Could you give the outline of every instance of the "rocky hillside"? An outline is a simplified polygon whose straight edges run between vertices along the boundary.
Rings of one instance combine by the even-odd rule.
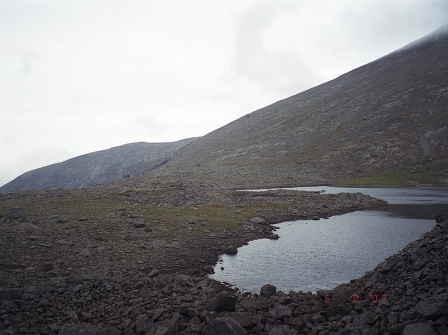
[[[80,188],[108,182],[126,177],[134,176],[144,171],[148,171],[167,162],[173,154],[177,153],[181,149],[197,139],[193,138],[169,143],[147,143],[143,142],[127,144],[101,151],[91,153],[76,157],[60,163],[54,164],[27,172],[0,188],[0,192],[7,192],[27,190],[70,188]]]
[[[167,164],[134,181],[139,185],[166,178],[182,181],[209,181],[217,185],[229,188],[332,183],[394,184],[419,183],[448,184],[448,60],[448,25],[399,50],[323,84],[249,114],[203,137],[183,150]]]

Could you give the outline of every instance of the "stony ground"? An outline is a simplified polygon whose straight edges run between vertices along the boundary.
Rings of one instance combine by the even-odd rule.
[[[322,217],[357,209],[379,206],[383,204],[363,195],[330,195],[296,192],[229,192],[220,204],[200,200],[193,192],[190,200],[181,197],[147,193],[137,190],[107,194],[97,189],[82,193],[63,191],[14,194],[2,194],[0,200],[1,242],[0,334],[345,334],[448,334],[448,296],[446,279],[448,274],[448,221],[441,222],[430,232],[362,277],[329,291],[322,291],[315,294],[300,292],[278,292],[270,285],[264,286],[259,294],[243,294],[221,283],[208,279],[205,274],[223,252],[234,253],[236,248],[251,239],[268,236],[274,238],[271,223],[287,219]]]
[[[20,287],[53,278],[69,276],[74,273],[85,274],[115,275],[124,270],[156,267],[165,272],[178,272],[195,275],[209,273],[221,254],[234,251],[238,247],[254,239],[265,237],[275,238],[270,224],[291,219],[321,217],[353,210],[385,205],[375,199],[358,194],[325,195],[317,193],[285,191],[257,192],[230,192],[220,198],[212,195],[213,202],[199,199],[204,194],[198,194],[174,188],[157,192],[137,190],[114,192],[101,190],[54,191],[0,194],[0,248],[2,256],[0,260],[0,285]]]

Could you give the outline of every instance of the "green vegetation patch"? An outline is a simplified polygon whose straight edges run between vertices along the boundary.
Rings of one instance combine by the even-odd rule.
[[[438,166],[421,169],[409,169],[402,171],[381,173],[371,176],[356,177],[338,180],[333,184],[343,186],[351,185],[380,186],[406,186],[420,184],[428,184],[435,185],[446,184],[448,181],[448,165],[440,165]]]
[[[141,240],[145,234],[148,239],[156,239],[169,242],[237,228],[245,220],[257,214],[254,208],[249,207],[237,211],[233,205],[225,204],[210,204],[198,206],[152,205],[128,202],[117,200],[116,194],[87,190],[69,190],[71,191],[30,193],[25,196],[3,196],[0,202],[0,215],[6,219],[10,208],[19,207],[23,209],[28,222],[34,222],[51,230],[64,230],[69,226],[74,230],[82,229],[93,232],[90,238],[98,237],[107,231],[108,239],[114,241],[119,237],[130,235]],[[146,233],[142,234],[144,228],[139,229],[134,226],[143,223],[148,228]]]
[[[231,207],[222,205],[206,205],[195,207],[169,206],[137,205],[133,207],[130,212],[141,218],[151,226],[161,231],[164,239],[168,242],[175,240],[181,240],[210,233],[219,232],[228,229],[234,229],[238,227],[249,214],[236,214]]]

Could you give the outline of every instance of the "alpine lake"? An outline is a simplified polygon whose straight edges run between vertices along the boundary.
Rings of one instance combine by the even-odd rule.
[[[257,293],[263,285],[268,283],[285,292],[293,291],[314,292],[320,289],[329,289],[358,277],[371,270],[386,258],[394,254],[435,226],[435,216],[448,206],[448,189],[436,188],[351,188],[320,186],[316,187],[299,187],[290,189],[331,193],[350,192],[360,192],[387,201],[388,207],[377,210],[358,211],[319,220],[301,220],[278,223],[275,233],[281,237],[277,240],[264,239],[255,240],[244,246],[239,248],[237,255],[222,255],[214,268],[216,272],[209,277],[238,288],[243,292],[247,291]]]

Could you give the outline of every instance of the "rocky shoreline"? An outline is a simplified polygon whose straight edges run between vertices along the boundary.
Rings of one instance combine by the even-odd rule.
[[[11,276],[4,277],[0,293],[0,334],[58,334],[62,335],[83,334],[276,334],[342,335],[359,334],[372,334],[439,335],[448,334],[448,294],[447,290],[448,262],[448,222],[445,217],[438,217],[439,223],[429,232],[361,277],[334,289],[313,294],[309,292],[282,292],[270,285],[263,286],[259,294],[242,293],[224,284],[207,278],[206,274],[222,252],[234,253],[236,248],[251,239],[269,236],[273,237],[271,224],[290,218],[316,218],[381,204],[359,195],[325,197],[326,207],[307,212],[290,210],[252,218],[237,228],[179,241],[167,248],[163,248],[156,256],[164,260],[157,263],[150,256],[146,264],[104,274],[93,272],[57,276],[49,264],[44,280],[33,282],[30,276],[23,285],[15,285]],[[286,193],[264,195],[238,194],[238,202],[247,207],[264,196],[271,205],[292,200]],[[16,276],[25,272],[19,269],[12,269]],[[2,253],[9,245],[2,240]],[[6,227],[13,222],[5,221],[1,224]],[[31,236],[26,232],[25,241]],[[10,269],[1,268],[6,274]],[[245,207],[234,207],[237,211]]]
[[[0,195],[0,228],[0,251],[3,257],[0,261],[0,286],[17,287],[32,285],[54,278],[71,276],[75,269],[81,275],[91,275],[114,276],[131,269],[141,271],[150,268],[157,268],[164,273],[179,273],[197,276],[211,273],[221,254],[236,252],[237,248],[257,238],[276,238],[272,224],[289,220],[320,218],[352,211],[385,206],[385,202],[359,193],[325,194],[313,192],[280,191],[258,192],[235,192],[219,200],[226,205],[197,203],[195,195],[189,192],[189,203],[179,206],[179,202],[187,200],[176,191],[172,195],[152,193],[150,198],[144,193],[133,192],[105,197],[104,192],[87,194],[86,190],[78,200],[79,194],[67,191]],[[163,204],[147,205],[156,201]]]
[[[407,335],[446,334],[448,330],[448,298],[447,285],[448,263],[448,220],[445,220],[400,252],[392,256],[362,277],[329,291],[320,291],[316,294],[300,292],[277,292],[274,286],[265,285],[258,294],[243,294],[220,283],[201,276],[191,276],[180,274],[165,274],[154,268],[146,272],[129,271],[117,277],[88,276],[67,278],[24,288],[0,289],[1,307],[0,311],[1,327],[0,334],[236,334],[344,334],[403,334]]]
[[[157,267],[164,272],[182,272],[183,274],[196,275],[213,273],[213,265],[217,263],[221,254],[236,254],[238,248],[253,240],[265,238],[274,239],[279,237],[272,231],[279,229],[272,224],[296,220],[317,220],[358,210],[372,209],[386,206],[384,201],[373,198],[360,193],[344,193],[339,195],[325,194],[325,204],[310,211],[301,211],[293,210],[288,213],[279,213],[250,218],[242,225],[235,229],[212,234],[176,243],[176,247],[164,249],[161,257],[166,261]],[[238,199],[245,206],[249,206],[251,202],[261,198],[271,204],[276,200],[280,202],[286,201],[278,197],[278,193],[262,192],[242,192]],[[285,192],[284,196],[291,202],[289,193]],[[324,195],[316,192],[316,196]]]

